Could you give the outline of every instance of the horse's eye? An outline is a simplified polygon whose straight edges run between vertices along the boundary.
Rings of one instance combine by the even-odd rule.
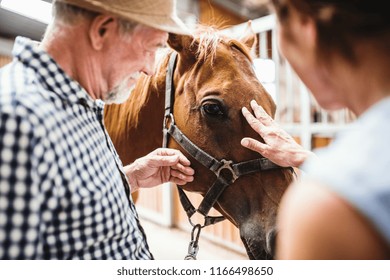
[[[217,103],[213,103],[209,102],[202,105],[202,108],[204,112],[210,115],[218,116],[222,116],[224,114],[223,109],[221,105]]]

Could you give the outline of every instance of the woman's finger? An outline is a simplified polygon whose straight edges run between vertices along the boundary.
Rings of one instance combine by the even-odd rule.
[[[241,141],[241,145],[244,147],[257,152],[263,155],[263,157],[267,149],[267,145],[257,140],[250,138],[243,138]]]
[[[261,106],[259,106],[255,100],[252,100],[250,103],[252,110],[253,110],[256,117],[263,125],[270,125],[273,123],[273,119],[269,116]]]
[[[242,113],[243,115],[246,119],[249,125],[259,134],[263,137],[263,133],[264,127],[262,123],[252,115],[246,107],[243,107],[242,109]]]

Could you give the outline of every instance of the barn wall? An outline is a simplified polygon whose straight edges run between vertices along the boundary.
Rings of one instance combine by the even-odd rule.
[[[217,5],[213,4],[208,0],[199,0],[199,22],[202,24],[211,25],[215,26],[219,28],[224,28],[244,22],[245,20],[226,9]]]
[[[1,67],[11,62],[12,60],[12,58],[8,56],[0,55],[0,67]]]
[[[0,37],[0,67],[4,66],[4,65],[9,63],[12,59],[12,49],[14,41],[10,39]]]

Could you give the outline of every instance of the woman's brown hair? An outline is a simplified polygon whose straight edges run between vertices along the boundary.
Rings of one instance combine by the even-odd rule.
[[[336,50],[353,63],[358,59],[353,51],[354,44],[364,41],[369,41],[382,50],[384,54],[388,54],[390,47],[390,16],[387,7],[386,1],[380,0],[277,0],[272,0],[275,11],[282,25],[288,22],[291,7],[293,7],[303,15],[312,18],[316,24],[318,35],[318,43],[320,55],[324,57]]]

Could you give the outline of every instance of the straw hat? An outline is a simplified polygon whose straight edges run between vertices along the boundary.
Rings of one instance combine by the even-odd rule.
[[[138,22],[145,25],[161,30],[173,33],[186,35],[191,34],[189,30],[181,20],[176,16],[176,0],[109,0],[111,1],[103,0],[56,0],[59,2],[63,2],[89,10],[107,14]]]

